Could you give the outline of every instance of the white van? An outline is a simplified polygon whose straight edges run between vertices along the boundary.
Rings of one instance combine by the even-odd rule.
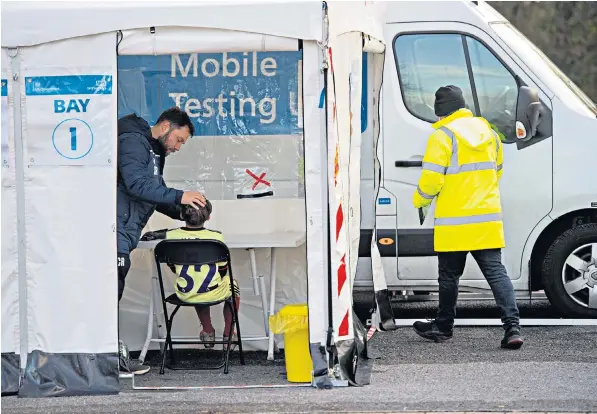
[[[375,224],[389,291],[437,291],[437,261],[433,248],[433,213],[421,226],[417,210],[412,206],[412,196],[421,173],[421,164],[432,123],[436,121],[433,108],[434,92],[442,85],[458,85],[464,92],[467,105],[475,114],[483,116],[500,131],[504,144],[504,173],[500,184],[507,246],[503,253],[503,260],[519,297],[528,297],[533,292],[543,290],[553,305],[565,316],[597,317],[597,106],[540,51],[503,17],[487,4],[468,1],[411,2],[388,2],[385,29],[386,55],[382,94],[382,122],[377,154],[382,167],[381,190],[374,195],[371,161],[374,155],[365,151],[371,146],[363,144],[362,200],[376,199],[376,213],[368,202],[363,202],[359,267],[354,290],[370,290],[373,283],[368,264],[372,229]],[[471,259],[460,282],[461,291],[490,293],[488,285],[475,262]],[[372,124],[364,124],[364,139],[372,137]]]

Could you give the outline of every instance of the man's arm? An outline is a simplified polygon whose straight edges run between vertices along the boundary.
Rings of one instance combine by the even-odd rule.
[[[423,169],[417,188],[413,195],[413,203],[416,208],[420,208],[430,205],[434,197],[438,195],[443,186],[444,182],[445,171],[449,163],[451,148],[451,144],[449,139],[443,131],[438,130],[431,134],[428,140],[427,146],[422,165]]]
[[[182,220],[181,213],[181,206],[179,205],[166,205],[158,204],[156,207],[156,211],[165,215],[175,220]]]
[[[173,232],[177,230],[175,229],[170,229],[172,230],[168,230],[165,235],[165,239],[174,239],[177,237],[173,236]],[[167,265],[174,274],[176,274],[176,270],[174,265],[170,263],[167,263]]]
[[[120,140],[118,147],[118,168],[127,192],[132,196],[146,202],[165,205],[180,205],[183,194],[183,191],[167,187],[161,180],[156,180],[155,176],[149,174],[146,163],[147,157],[147,150],[141,141],[132,137]]]

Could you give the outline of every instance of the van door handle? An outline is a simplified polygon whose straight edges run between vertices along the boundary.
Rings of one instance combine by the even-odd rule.
[[[422,167],[422,161],[406,161],[402,160],[400,161],[395,161],[395,167],[407,167],[405,168],[414,167]]]

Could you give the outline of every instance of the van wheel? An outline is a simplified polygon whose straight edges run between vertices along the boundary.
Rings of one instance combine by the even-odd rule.
[[[566,316],[571,317],[597,317],[597,224],[593,223],[579,226],[566,231],[556,239],[550,247],[544,259],[542,267],[542,279],[545,292],[552,305]]]

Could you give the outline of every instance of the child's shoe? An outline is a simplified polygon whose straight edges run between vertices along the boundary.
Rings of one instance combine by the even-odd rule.
[[[214,348],[214,344],[213,343],[215,340],[215,331],[210,333],[205,332],[201,330],[200,336],[200,340],[206,342],[213,342],[210,344],[208,343],[204,344],[205,348]]]

